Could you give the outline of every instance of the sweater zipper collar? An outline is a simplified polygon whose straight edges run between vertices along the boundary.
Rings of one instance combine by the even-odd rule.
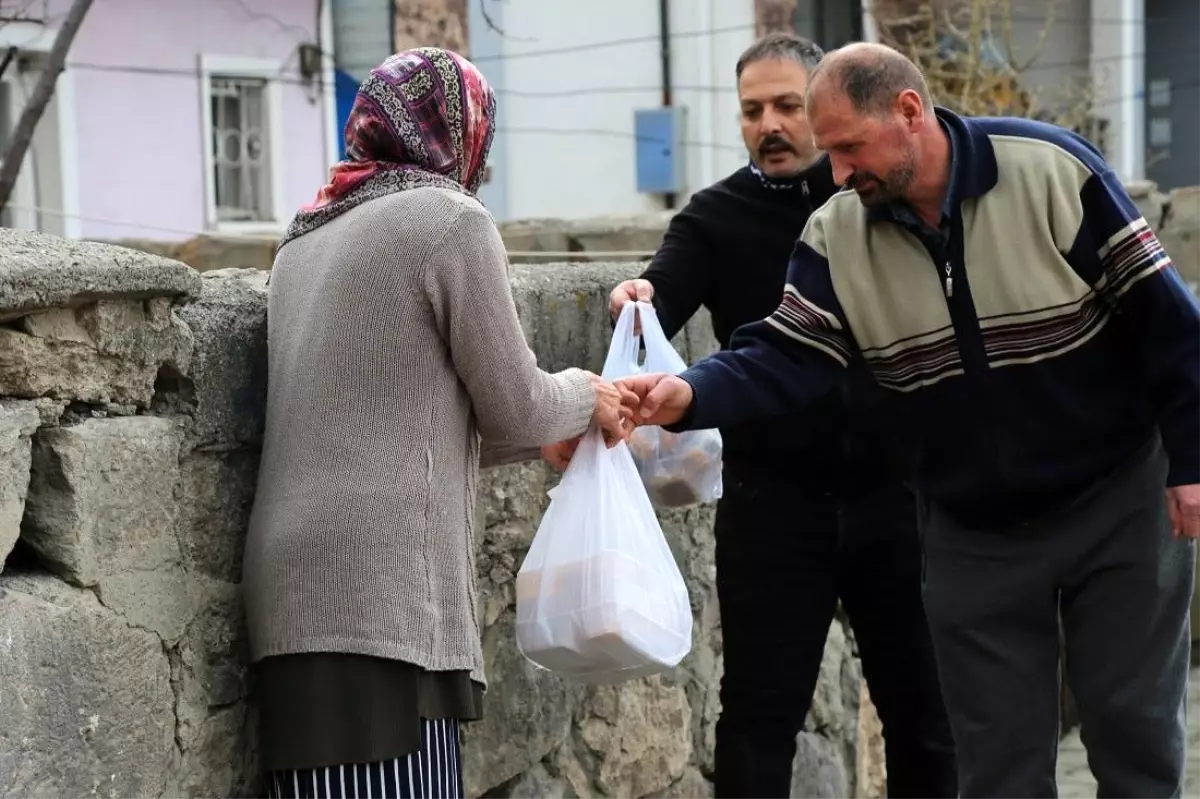
[[[804,177],[798,176],[787,179],[775,179],[768,176],[751,160],[749,166],[751,171],[765,188],[775,191],[782,191],[795,190],[798,186],[803,197],[809,213],[815,210],[811,194],[809,179],[805,172],[799,173]]]
[[[751,161],[749,165],[752,172],[764,187],[776,191],[783,191],[794,190],[797,184],[795,177],[782,179],[773,178],[767,175],[759,168],[757,164]]]

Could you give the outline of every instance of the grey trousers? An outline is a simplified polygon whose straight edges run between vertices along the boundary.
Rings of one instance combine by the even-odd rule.
[[[1066,643],[1066,676],[1078,708],[1083,742],[1100,797],[1180,797],[1186,751],[1186,692],[1189,662],[1189,607],[1194,581],[1195,543],[1172,537],[1164,498],[1166,459],[1158,438],[1065,510],[1045,519],[1000,532],[965,529],[925,501],[920,510],[926,562],[924,600],[956,748],[961,797],[1054,797],[1059,726],[1059,611]]]

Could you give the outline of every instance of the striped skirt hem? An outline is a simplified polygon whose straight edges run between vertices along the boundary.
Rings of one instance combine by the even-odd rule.
[[[434,719],[423,721],[422,747],[403,757],[369,763],[336,765],[310,769],[269,771],[265,776],[267,796],[273,799],[460,799],[464,796],[458,719]]]

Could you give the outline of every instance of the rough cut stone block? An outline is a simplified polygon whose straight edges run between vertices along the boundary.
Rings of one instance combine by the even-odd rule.
[[[96,242],[66,239],[46,234],[2,228],[0,232],[0,322],[26,315],[37,310],[78,307],[104,299],[135,299],[191,296],[199,292],[200,275],[184,264],[144,252]]]
[[[165,366],[174,373],[187,373],[193,340],[187,327],[175,317],[168,298],[137,300],[98,301],[81,307],[49,310],[25,316],[0,328],[0,395],[23,397],[54,397],[70,401],[147,407],[153,398],[157,378]]]
[[[195,339],[194,357],[191,371],[196,419],[192,434],[199,446],[227,446],[260,441],[264,422],[267,370],[266,284],[267,273],[254,270],[220,270],[205,273],[200,298],[178,309],[179,316],[190,328]]]
[[[183,458],[181,465],[181,483],[179,495],[179,538],[185,567],[192,571],[233,583],[240,582],[244,542],[254,495],[259,459],[257,449],[246,448],[231,452],[195,451]]]
[[[687,766],[682,776],[665,790],[648,795],[648,799],[711,799],[714,795],[714,786],[706,779],[701,771],[692,766]]]
[[[464,727],[464,779],[470,796],[478,796],[492,787],[508,781],[539,761],[568,737],[574,708],[582,695],[582,689],[546,672],[538,671],[524,659],[515,645],[515,614],[509,609],[483,632],[483,644],[488,682],[494,688],[485,695],[484,719]]]
[[[852,777],[848,772],[847,765],[837,742],[813,732],[803,731],[797,737],[797,753],[793,767],[792,796],[820,799],[834,799],[854,795]]]
[[[599,374],[602,369],[611,338],[611,325],[607,308],[609,291],[619,282],[636,276],[640,272],[637,264],[583,263],[573,264],[521,265],[512,268],[512,285],[515,302],[525,336],[536,356],[540,367],[548,371],[556,371],[573,366],[589,369]]]
[[[714,513],[712,504],[658,513],[660,525],[685,580],[693,610],[693,648],[672,675],[684,685],[691,709],[693,762],[704,771],[711,771],[716,722],[720,711],[719,684],[722,671],[719,611],[715,586],[715,543],[711,533]]]
[[[101,606],[91,592],[70,587],[50,575],[0,577],[0,617],[3,621],[0,669],[0,796],[119,797],[154,797],[162,795],[174,754],[175,715],[168,660],[157,635],[134,627]]]
[[[555,371],[574,366],[601,373],[611,341],[612,330],[608,304],[609,293],[617,284],[640,274],[643,265],[631,263],[580,263],[575,264],[518,265],[512,268],[513,294],[524,333],[536,356],[540,367],[548,371]],[[707,314],[699,316],[672,342],[688,363],[713,350]]]
[[[537,763],[506,785],[502,793],[491,795],[502,795],[512,797],[560,797],[584,796],[588,794],[576,791],[568,779],[551,773],[542,763]]]
[[[1171,191],[1169,209],[1164,220],[1159,236],[1163,246],[1186,281],[1193,284],[1200,282],[1200,187],[1190,187]]]
[[[178,724],[175,736],[183,755],[168,796],[259,796],[252,791],[257,777],[257,741],[250,709],[246,700],[248,693],[246,667],[248,660],[240,594],[237,586],[213,580],[196,580],[198,612],[177,645],[170,653],[172,679],[176,690]]]
[[[597,762],[595,777],[597,784],[607,796],[643,796],[664,790],[682,777],[692,753],[692,740],[685,732],[691,728],[691,709],[682,687],[670,684],[668,678],[658,675],[645,679],[591,689],[579,729],[579,737],[587,751]],[[662,734],[671,729],[675,734]]]
[[[886,795],[886,763],[882,724],[875,707],[869,695],[869,686],[864,682],[861,688],[860,699],[857,777],[858,795],[864,799],[884,799]]]
[[[40,417],[37,407],[33,402],[0,400],[0,572],[18,538],[30,479],[31,457],[31,436],[38,426]]]
[[[102,601],[132,622],[157,632],[169,642],[179,638],[193,606],[193,586],[182,577],[180,546],[177,539],[179,466],[182,428],[175,419],[141,416],[89,420],[76,426],[44,429],[35,437],[31,478],[23,536],[44,562],[73,584],[97,587]]]
[[[479,486],[477,514],[478,545],[476,558],[485,668],[490,688],[484,699],[484,719],[464,727],[464,776],[469,796],[477,796],[520,775],[549,754],[569,736],[573,709],[582,699],[584,689],[531,666],[520,653],[515,644],[515,574],[546,503],[547,471],[537,464],[524,464],[483,471]]]

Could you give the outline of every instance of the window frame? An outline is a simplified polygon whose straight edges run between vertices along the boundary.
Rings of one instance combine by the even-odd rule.
[[[801,0],[796,5],[792,20],[793,28],[798,35],[811,39],[824,50],[831,50],[846,43],[859,40],[876,41],[871,8],[871,3],[859,0]],[[840,20],[835,17],[838,12],[845,13],[845,17]],[[848,30],[836,23],[848,21]],[[830,33],[835,33],[836,38],[831,38]]]
[[[284,199],[283,108],[282,80],[286,63],[283,59],[200,54],[200,87],[202,158],[205,200],[204,219],[206,229],[212,232],[238,234],[280,234],[288,222],[287,206]],[[270,203],[267,210],[271,219],[252,221],[219,219],[216,203],[216,191],[212,145],[212,87],[214,79],[230,78],[265,79],[267,84],[264,90],[264,111],[266,118],[267,145],[266,150]]]

